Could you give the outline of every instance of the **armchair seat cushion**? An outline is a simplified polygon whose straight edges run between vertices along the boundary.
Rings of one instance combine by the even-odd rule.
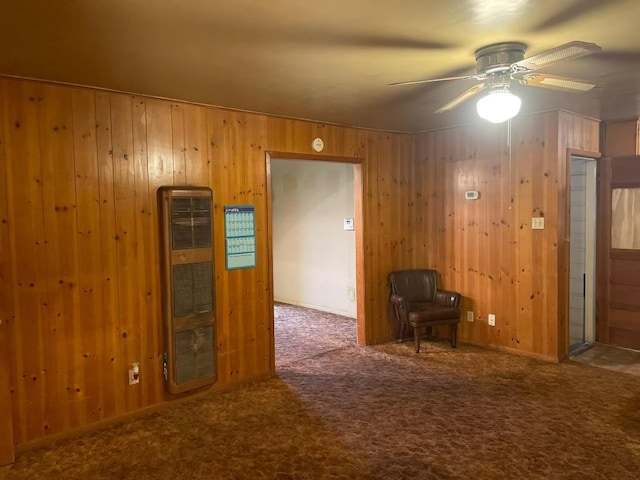
[[[433,303],[411,303],[411,309],[408,314],[408,318],[410,326],[427,326],[431,323],[438,324],[459,323],[460,313],[459,308],[441,305]]]

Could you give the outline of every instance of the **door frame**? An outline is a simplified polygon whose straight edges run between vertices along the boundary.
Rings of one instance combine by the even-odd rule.
[[[270,356],[272,372],[275,370],[274,298],[273,253],[272,196],[271,159],[305,160],[342,163],[348,163],[353,165],[354,214],[355,251],[356,311],[357,345],[366,345],[366,331],[365,298],[364,249],[363,198],[364,190],[362,168],[365,159],[361,157],[347,157],[311,154],[274,151],[266,151],[265,156],[266,171],[267,213],[268,261],[269,289],[269,308],[271,336]]]
[[[559,286],[558,307],[559,320],[558,325],[558,359],[568,358],[569,347],[570,309],[569,291],[570,257],[570,213],[571,202],[570,193],[571,161],[572,157],[581,157],[596,160],[596,180],[598,175],[599,161],[602,156],[600,152],[577,149],[567,147],[565,155],[565,170],[564,187],[560,195],[559,206],[563,214],[559,218],[564,218],[564,222],[559,222],[558,228],[559,246],[559,275],[558,282]],[[595,309],[593,331],[597,332],[597,309]],[[597,299],[597,291],[594,284],[593,299],[595,303]],[[597,269],[597,257],[594,249],[594,269]],[[597,272],[594,271],[594,283]],[[598,204],[596,199],[596,210]],[[595,241],[597,242],[597,235]]]
[[[598,163],[596,159],[575,154],[570,157],[570,163],[574,160],[585,160],[585,178],[586,186],[585,199],[586,203],[585,210],[586,215],[585,224],[585,273],[586,279],[584,292],[583,329],[583,340],[586,345],[595,342],[596,336],[596,265],[597,259],[596,254],[597,224],[597,173]],[[571,194],[572,188],[570,180],[568,186],[570,192],[569,197],[569,204],[571,208]],[[571,265],[571,258],[572,252],[571,245],[569,245],[569,265]],[[568,180],[572,178],[571,172],[567,173]],[[569,216],[568,223],[570,229],[572,221]],[[569,239],[572,234],[569,230]]]

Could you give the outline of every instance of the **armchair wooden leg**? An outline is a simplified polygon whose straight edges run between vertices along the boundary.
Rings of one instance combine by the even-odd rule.
[[[414,327],[414,336],[415,352],[417,355],[420,351],[420,327]]]
[[[399,322],[397,329],[396,343],[402,343],[406,329],[406,324],[401,322]]]
[[[451,343],[453,348],[456,348],[457,346],[457,324],[451,324],[450,328],[451,332]]]

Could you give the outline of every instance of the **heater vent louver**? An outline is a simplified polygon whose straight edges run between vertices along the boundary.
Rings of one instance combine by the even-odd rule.
[[[192,264],[179,264],[173,266],[173,313],[174,317],[181,317],[214,311],[213,310],[213,262],[203,262]]]
[[[212,194],[209,188],[163,187],[159,191],[159,201],[161,216],[161,232],[164,296],[163,311],[165,330],[165,386],[170,393],[180,393],[216,382],[215,316],[214,255],[213,251]]]

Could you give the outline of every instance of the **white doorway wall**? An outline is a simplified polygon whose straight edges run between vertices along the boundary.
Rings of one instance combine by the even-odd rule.
[[[569,288],[570,294],[569,351],[570,355],[575,355],[595,341],[595,269],[596,221],[596,160],[589,158],[571,156],[570,195],[570,283]]]
[[[344,229],[344,219],[354,219],[354,165],[348,163],[279,159],[271,158],[271,171],[274,300],[356,318],[356,284],[355,231]]]

